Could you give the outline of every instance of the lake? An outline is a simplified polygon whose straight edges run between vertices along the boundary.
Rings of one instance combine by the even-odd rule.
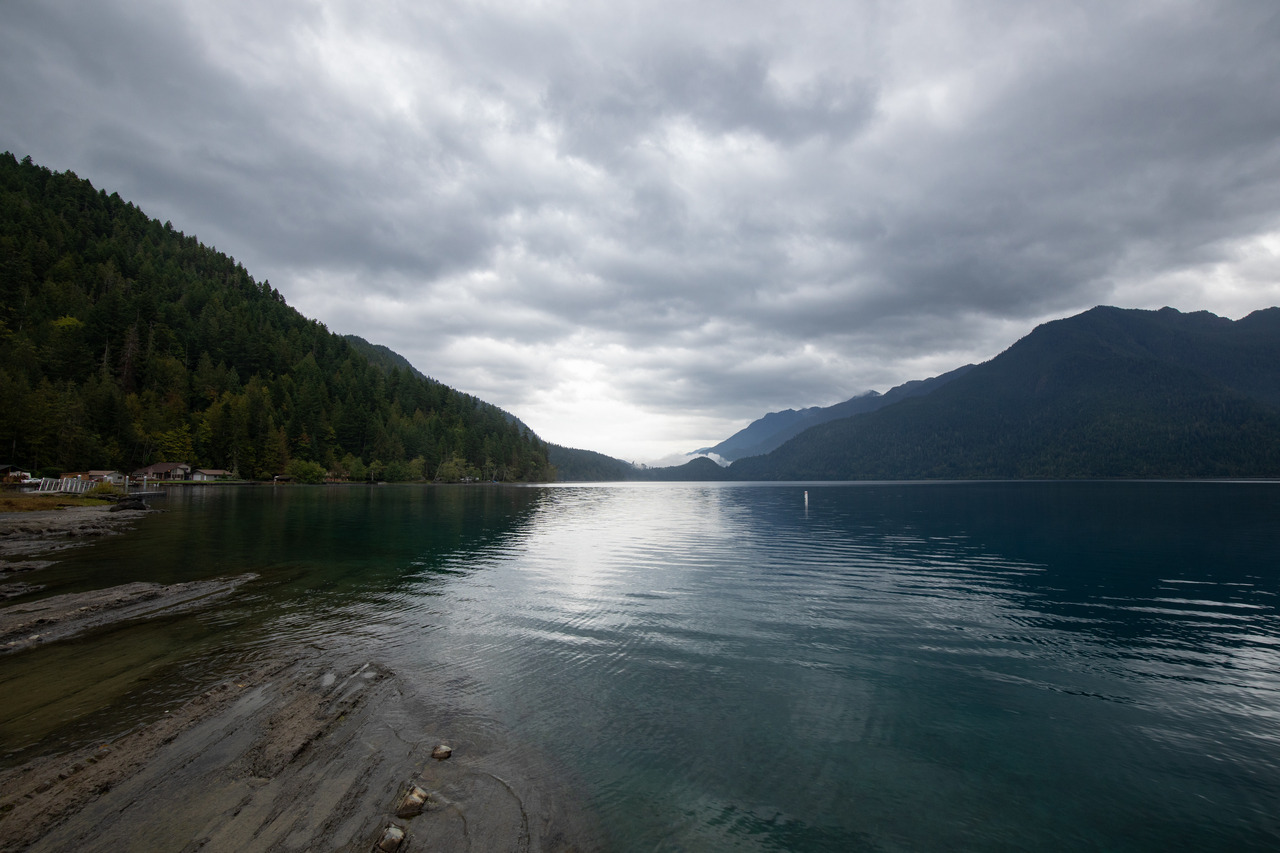
[[[252,571],[261,576],[212,609],[112,629],[0,660],[0,744],[7,761],[117,733],[283,646],[336,645],[384,662],[555,761],[585,794],[610,851],[1275,850],[1280,838],[1280,483],[1071,483],[635,484],[529,487],[222,487],[175,490],[132,532],[58,555],[59,564],[29,576],[53,594],[147,579],[167,583]]]

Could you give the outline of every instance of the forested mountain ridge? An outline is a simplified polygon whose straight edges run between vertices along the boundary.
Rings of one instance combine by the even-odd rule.
[[[356,351],[361,353],[373,364],[382,368],[385,372],[389,373],[394,369],[402,370],[420,379],[433,381],[410,363],[405,357],[385,346],[380,344],[374,344],[359,336],[352,334],[345,334],[344,338]]]
[[[589,467],[566,455],[564,461],[570,479],[659,480],[783,480],[1280,477],[1280,308],[1266,308],[1234,321],[1205,312],[1149,311],[1100,306],[1075,316],[1043,324],[990,361],[898,387],[879,397],[861,396],[828,409],[801,410],[806,417],[865,407],[863,411],[814,425],[769,452],[737,459],[726,470],[701,457],[681,466],[640,470],[596,453]],[[793,428],[798,419],[765,417],[735,435],[759,446]]]
[[[1099,307],[1076,316],[1044,324],[995,358],[927,395],[808,430],[768,455],[739,460],[729,468],[733,479],[884,479],[1150,477],[1280,477],[1280,308],[1264,309],[1235,322],[1205,312],[1151,311]]]
[[[0,161],[0,455],[25,466],[51,470],[132,469],[154,461],[181,461],[236,471],[243,477],[268,478],[300,462],[357,479],[459,479],[466,476],[512,480],[554,479],[543,442],[496,407],[399,368],[383,369],[341,337],[289,307],[268,281],[257,283],[241,264],[70,173],[56,173],[6,152]]]
[[[548,447],[549,459],[556,469],[558,480],[565,482],[587,482],[632,480],[641,478],[640,471],[630,463],[593,451],[565,447],[549,442]]]
[[[712,447],[700,449],[694,453],[713,453],[730,462],[741,458],[769,453],[800,433],[819,424],[876,410],[908,398],[927,394],[967,372],[974,365],[966,365],[941,375],[922,380],[914,380],[894,387],[883,394],[871,391],[830,406],[772,412],[753,422],[729,438]]]

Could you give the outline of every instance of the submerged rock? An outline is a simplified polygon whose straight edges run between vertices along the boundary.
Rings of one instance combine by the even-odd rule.
[[[423,812],[429,793],[421,787],[414,785],[406,793],[397,810],[397,816],[403,819],[415,817]]]
[[[438,760],[444,760],[449,758],[452,753],[452,748],[444,744],[440,744],[435,747],[431,753],[431,757]]]
[[[0,600],[5,600],[36,592],[45,588],[45,585],[25,583],[21,582],[12,582],[0,587]]]
[[[156,583],[134,582],[104,589],[58,595],[36,601],[8,605],[0,609],[0,652],[17,651],[38,643],[69,638],[85,631],[130,619],[173,614],[184,610],[207,606],[257,576],[250,573],[233,577],[202,581],[191,581],[164,586]]]
[[[393,853],[400,848],[405,838],[404,830],[397,826],[391,825],[386,828],[377,842],[374,847],[374,851],[381,851],[384,853]]]

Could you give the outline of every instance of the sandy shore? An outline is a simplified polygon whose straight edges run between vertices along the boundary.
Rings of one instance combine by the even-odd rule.
[[[446,685],[412,684],[376,661],[351,659],[341,648],[314,648],[258,666],[237,677],[208,685],[204,692],[112,742],[64,754],[49,755],[0,772],[0,851],[259,851],[296,850],[571,851],[599,849],[600,834],[572,804],[578,800],[540,758],[517,748],[493,725],[450,708]],[[10,654],[117,622],[212,605],[253,576],[166,586],[138,583],[0,607],[0,642]],[[26,557],[63,547],[67,542],[117,531],[140,514],[94,509],[0,516],[0,555]],[[440,743],[453,748],[446,760],[431,757]],[[404,800],[414,790],[425,796],[419,807]]]

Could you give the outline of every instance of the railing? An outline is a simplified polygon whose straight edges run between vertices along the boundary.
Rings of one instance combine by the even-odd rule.
[[[39,492],[63,492],[75,494],[81,494],[86,492],[98,485],[95,481],[83,480],[76,478],[42,478],[37,490]]]

